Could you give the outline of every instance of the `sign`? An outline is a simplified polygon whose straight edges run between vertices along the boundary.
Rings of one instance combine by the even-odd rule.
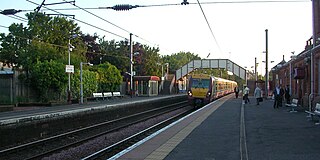
[[[74,66],[72,65],[66,65],[66,73],[74,73]]]

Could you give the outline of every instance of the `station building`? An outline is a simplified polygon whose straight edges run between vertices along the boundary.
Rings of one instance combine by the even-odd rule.
[[[309,107],[314,108],[316,103],[320,102],[320,81],[319,83],[320,76],[319,71],[320,73],[320,0],[313,0],[313,36],[309,39],[306,42],[305,48],[302,52],[295,56],[291,56],[289,62],[282,61],[271,69],[272,79],[273,86],[280,85],[283,87],[290,86],[291,90],[291,98],[297,98],[302,106],[307,108]]]

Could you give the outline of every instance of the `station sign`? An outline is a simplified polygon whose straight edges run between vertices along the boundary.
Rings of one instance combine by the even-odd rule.
[[[74,65],[66,65],[66,69],[65,72],[68,73],[74,73]]]

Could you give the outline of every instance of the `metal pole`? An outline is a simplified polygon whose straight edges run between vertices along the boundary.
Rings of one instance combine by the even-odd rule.
[[[258,80],[257,75],[257,58],[255,56],[255,80],[257,81]]]
[[[72,74],[68,73],[68,92],[67,90],[68,97],[67,98],[68,104],[71,104],[71,75]],[[68,45],[68,64],[69,66],[71,62],[70,57],[70,38],[69,36]]]
[[[132,35],[134,34],[130,33],[130,94],[132,98],[133,94],[133,52],[132,39]]]
[[[268,97],[268,85],[269,81],[268,74],[268,29],[265,30],[266,36],[266,63],[265,61],[266,65],[266,68],[265,73],[266,71],[265,76],[265,90],[266,94],[265,95],[267,99]]]
[[[246,69],[245,73],[246,85],[247,87],[248,85],[248,73]]]
[[[317,39],[316,35],[315,22],[315,17],[316,19],[315,14],[316,14],[315,11],[316,10],[315,7],[319,5],[316,5],[317,2],[314,0],[312,0],[312,7],[313,19],[312,17],[313,21],[313,37],[312,35],[313,39],[313,43],[311,51],[311,57],[310,55],[311,60],[310,65],[310,73],[311,71],[310,78],[310,87],[309,104],[309,111],[312,111],[312,104],[311,104],[313,99],[314,93],[314,66],[313,66],[314,64],[313,59],[314,55],[313,55],[316,43],[316,39]]]
[[[82,68],[83,62],[80,62],[80,104],[83,104],[83,87],[82,72]]]
[[[289,92],[291,96],[292,94],[292,59],[294,58],[291,58],[290,63],[290,81],[289,86],[290,84],[290,89]]]
[[[163,64],[161,65],[162,69],[162,75],[161,73],[162,79],[164,77]]]

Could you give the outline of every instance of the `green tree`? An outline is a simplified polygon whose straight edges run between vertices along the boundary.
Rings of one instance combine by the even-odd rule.
[[[39,95],[44,95],[40,100],[45,100],[49,97],[41,92],[43,92],[39,86],[42,86],[43,90],[57,91],[57,94],[60,95],[60,89],[67,86],[67,82],[63,81],[58,85],[49,85],[47,81],[39,78],[35,79],[36,75],[41,75],[38,71],[42,71],[51,73],[51,68],[44,68],[42,70],[34,64],[43,67],[51,67],[51,63],[68,64],[68,48],[69,40],[75,48],[71,52],[71,63],[78,69],[80,62],[86,61],[86,57],[84,55],[87,49],[86,45],[82,40],[80,36],[73,36],[81,34],[80,29],[74,21],[61,17],[50,17],[39,12],[34,19],[34,13],[29,13],[25,15],[28,19],[28,25],[23,27],[23,24],[12,24],[9,28],[9,34],[0,34],[0,40],[1,44],[0,51],[0,61],[11,66],[16,66],[21,68],[26,71],[26,76],[20,76],[29,82],[40,92]],[[66,75],[63,69],[63,76],[67,79],[67,73]],[[59,75],[55,75],[59,77],[51,77],[53,78],[60,79]],[[50,75],[54,76],[55,74]],[[46,85],[50,86],[45,87]]]
[[[96,70],[98,74],[98,91],[102,92],[111,91],[117,91],[122,81],[122,78],[119,70],[113,65],[107,62],[104,63],[97,66]]]
[[[135,68],[139,68],[137,75],[147,75],[151,76],[152,75],[161,76],[161,58],[159,52],[159,48],[150,47],[146,45],[142,45],[139,53],[140,55],[140,59],[136,59],[134,65],[135,63]],[[137,61],[137,60],[141,62],[140,63],[138,62]]]
[[[89,71],[88,69],[84,69],[82,72],[83,92],[83,96],[86,97],[91,97],[92,95],[92,93],[97,92],[98,88],[98,76],[97,72],[93,71]],[[80,97],[80,70],[77,70],[71,77],[71,86],[72,96],[75,98],[79,99]],[[85,66],[82,67],[86,68]]]
[[[102,53],[98,54],[100,55],[96,54],[95,62],[94,60],[93,64],[96,64],[98,59],[102,58],[101,59],[101,63],[108,62],[116,67],[120,72],[125,73],[123,72],[128,72],[130,68],[130,52],[128,44],[128,42],[124,41],[116,42],[115,40],[107,41],[106,41],[104,38],[104,37],[99,39],[100,51]]]
[[[59,62],[52,60],[50,61],[42,61],[44,62],[39,61],[32,67],[31,72],[32,77],[31,78],[33,83],[32,83],[38,94],[41,101],[46,102],[50,100],[52,100],[52,92],[56,92],[60,94],[61,94],[66,87],[65,83],[66,84],[68,80],[66,76],[65,75],[65,65]]]
[[[162,62],[165,63],[169,63],[169,70],[171,74],[175,73],[175,71],[179,69],[183,66],[189,62],[193,60],[200,60],[201,58],[197,55],[194,54],[190,52],[180,52],[171,55],[167,55],[162,57]]]
[[[24,24],[11,24],[9,28],[9,34],[0,33],[0,38],[1,45],[0,50],[0,61],[7,65],[11,67],[15,66],[17,67],[21,66],[22,62],[27,60],[22,56],[27,53],[29,43],[28,36],[28,32],[27,28],[22,25]]]

